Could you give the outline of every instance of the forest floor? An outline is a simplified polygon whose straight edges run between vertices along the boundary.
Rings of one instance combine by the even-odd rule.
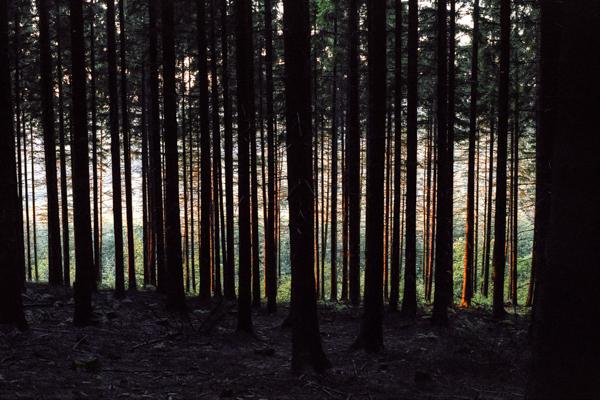
[[[215,301],[202,307],[194,300],[189,301],[191,311],[187,320],[166,311],[159,294],[144,291],[130,295],[122,300],[115,300],[110,292],[100,292],[94,300],[98,326],[75,328],[72,324],[73,306],[64,293],[55,292],[43,285],[29,285],[24,300],[30,329],[24,333],[0,325],[0,399],[341,399],[524,399],[529,352],[526,314],[512,312],[504,322],[493,321],[487,312],[475,309],[452,311],[449,329],[432,328],[426,308],[415,322],[404,320],[396,313],[385,313],[385,350],[375,355],[350,350],[359,328],[359,311],[341,306],[320,306],[320,320],[324,348],[334,367],[321,376],[308,370],[303,374],[293,374],[290,369],[291,349],[291,331],[281,327],[288,310],[284,304],[274,316],[263,310],[254,311],[255,337],[237,333],[235,304]]]

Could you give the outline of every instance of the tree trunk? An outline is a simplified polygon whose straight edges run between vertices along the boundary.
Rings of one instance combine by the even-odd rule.
[[[71,47],[72,61],[71,75],[72,111],[72,173],[75,251],[76,271],[74,286],[74,294],[75,306],[73,323],[79,326],[87,325],[91,322],[92,314],[91,296],[93,281],[93,248],[91,226],[89,178],[89,157],[87,123],[85,51],[83,9],[83,0],[71,0],[70,5]]]
[[[6,0],[0,0],[0,159],[0,188],[2,195],[0,199],[0,249],[0,300],[0,324],[13,324],[22,329],[27,329],[27,323],[24,315],[21,295],[22,281],[21,283],[22,258],[15,250],[18,246],[18,237],[14,234],[14,229],[18,222],[19,201],[15,152],[15,142],[12,110],[8,28],[8,4]]]
[[[272,8],[271,0],[265,0],[265,46],[266,92],[267,148],[268,158],[267,162],[268,176],[268,198],[267,221],[265,232],[265,253],[266,251],[265,264],[267,307],[268,312],[276,312],[277,304],[277,278],[275,224],[275,213],[276,209],[275,196],[276,177],[275,166],[276,161],[275,138],[274,113],[273,96],[274,89],[273,78],[273,69],[274,51],[273,47]]]
[[[133,218],[133,211],[132,186],[130,128],[128,105],[127,72],[127,46],[125,32],[125,13],[124,0],[119,0],[120,49],[120,82],[121,112],[123,136],[124,169],[125,183],[126,218],[127,226],[128,262],[128,289],[134,291],[137,289],[135,265],[135,248]]]
[[[186,308],[183,281],[180,216],[179,195],[178,142],[178,130],[176,114],[175,54],[173,8],[173,3],[169,0],[162,0],[162,32],[163,78],[164,122],[166,175],[165,186],[165,223],[166,255],[168,278],[167,303],[170,308],[182,311]]]
[[[348,76],[347,86],[348,90],[347,117],[347,142],[346,165],[349,210],[349,289],[350,301],[353,306],[358,306],[360,302],[360,208],[361,199],[360,180],[360,120],[359,115],[360,111],[359,102],[359,27],[358,0],[349,0],[348,21]]]
[[[90,18],[90,97],[91,119],[92,141],[92,158],[93,214],[93,252],[94,256],[93,275],[93,287],[96,288],[102,282],[102,253],[101,244],[102,240],[101,221],[101,201],[99,204],[99,197],[102,191],[99,186],[98,173],[98,148],[97,125],[96,90],[96,77],[95,38],[94,18]]]
[[[506,257],[505,251],[506,239],[507,162],[507,150],[509,103],[510,38],[510,21],[511,7],[510,0],[502,0],[500,10],[501,18],[500,25],[501,29],[500,50],[499,90],[498,121],[498,150],[496,192],[496,205],[494,235],[493,262],[494,277],[493,306],[493,314],[495,318],[503,318],[506,313],[504,306],[504,280]]]
[[[450,221],[452,217],[451,190],[453,178],[451,174],[451,147],[448,132],[448,68],[447,7],[446,0],[438,0],[437,7],[437,105],[436,110],[437,140],[438,189],[436,194],[437,202],[437,217],[435,243],[435,270],[434,274],[435,282],[434,301],[432,319],[433,325],[446,325],[448,321],[447,309],[451,294],[450,279],[452,260],[452,227]]]
[[[401,185],[402,163],[402,89],[403,82],[402,77],[402,4],[401,0],[395,0],[395,39],[394,56],[395,62],[394,69],[394,147],[393,212],[390,274],[390,293],[389,306],[392,311],[397,311],[399,301],[400,269],[401,265],[400,258],[402,250],[400,246],[401,238],[401,226],[400,222],[402,191]]]
[[[288,169],[288,196],[290,215],[290,257],[292,272],[292,295],[291,299],[292,335],[292,368],[297,371],[307,364],[320,372],[331,365],[322,350],[317,313],[315,283],[313,271],[314,260],[313,241],[314,202],[313,193],[312,149],[311,106],[310,92],[311,88],[309,0],[284,0],[284,16],[285,86]]]
[[[471,69],[470,108],[469,131],[468,166],[466,239],[465,246],[463,281],[461,306],[469,308],[473,294],[473,274],[476,267],[475,258],[477,250],[475,244],[476,228],[474,231],[475,217],[475,158],[477,134],[478,69],[479,27],[479,0],[475,0],[473,12],[472,50],[471,59]]]
[[[119,116],[119,105],[117,79],[115,24],[115,9],[114,0],[107,0],[107,7],[106,11],[107,27],[108,75],[109,122],[111,141],[112,192],[113,206],[113,217],[115,264],[115,296],[120,297],[124,296],[125,287],[124,276],[123,235],[122,204],[121,182]]]
[[[210,54],[211,62],[210,66],[211,84],[211,90],[212,150],[213,161],[212,170],[212,192],[214,239],[213,247],[214,251],[215,285],[215,295],[221,297],[222,293],[221,268],[221,245],[220,218],[219,220],[221,199],[219,192],[219,185],[221,170],[221,156],[220,133],[218,80],[217,75],[217,59],[216,40],[215,23],[216,17],[214,0],[210,0]]]
[[[152,193],[153,214],[152,219],[152,228],[156,252],[157,290],[162,293],[167,293],[167,273],[165,263],[164,215],[163,210],[163,179],[161,163],[161,131],[159,97],[159,73],[157,25],[158,0],[149,0],[149,46],[148,51],[149,55],[150,89],[149,147],[150,175],[150,189]]]
[[[415,318],[417,305],[416,298],[416,203],[417,147],[417,110],[418,92],[417,81],[418,77],[417,70],[418,44],[418,5],[417,0],[409,0],[408,45],[407,98],[407,139],[406,206],[406,236],[404,294],[402,305],[402,313],[409,318]]]
[[[482,293],[485,297],[488,297],[489,291],[489,277],[490,267],[491,245],[492,229],[493,179],[494,175],[493,171],[494,161],[494,152],[495,118],[494,107],[491,107],[490,130],[488,165],[487,200],[486,201],[486,227],[484,249]]]
[[[254,77],[253,52],[252,9],[250,0],[239,0],[237,4],[236,21],[236,39],[237,49],[236,53],[238,117],[238,171],[239,247],[238,320],[238,331],[252,332],[251,307],[251,271],[252,263],[250,213],[250,147],[252,134],[255,130]]]
[[[69,287],[71,282],[70,275],[70,242],[67,182],[66,150],[64,112],[63,74],[62,53],[61,41],[62,34],[60,2],[55,2],[56,12],[57,56],[57,75],[59,104],[59,124],[60,168],[61,215],[62,229],[62,240],[63,280],[64,286]]]
[[[368,44],[369,118],[367,138],[367,184],[365,273],[364,308],[359,337],[355,345],[362,347],[369,352],[375,352],[383,348],[383,307],[384,219],[384,197],[386,101],[386,3],[378,0],[369,0],[367,4],[368,14]]]
[[[600,143],[596,130],[597,97],[600,87],[597,71],[600,67],[600,59],[597,54],[591,55],[588,50],[600,46],[597,27],[600,22],[600,3],[594,1],[566,2],[547,0],[541,2],[541,24],[540,135],[544,136],[542,151],[553,149],[551,160],[550,217],[544,245],[547,255],[538,264],[533,336],[533,368],[527,397],[535,400],[553,398],[576,399],[596,399],[600,397],[600,390],[597,384],[599,376],[597,361],[600,355],[595,328],[600,312],[596,296],[596,289],[600,283],[600,270],[597,259],[597,248],[600,237],[600,213],[597,206],[600,201],[600,191],[594,183],[600,171],[600,160],[597,153]]]
[[[221,46],[222,58],[221,62],[223,99],[224,148],[225,168],[225,175],[226,227],[224,227],[227,239],[226,248],[226,252],[228,256],[224,268],[224,294],[227,299],[235,299],[235,274],[234,270],[235,262],[234,237],[234,230],[233,161],[233,140],[232,117],[229,83],[229,69],[227,17],[227,0],[220,0],[221,22]]]
[[[337,226],[338,218],[337,212],[338,196],[338,148],[337,125],[338,121],[337,110],[338,74],[338,66],[337,62],[338,58],[338,1],[334,0],[334,12],[333,55],[333,69],[331,123],[331,136],[332,146],[331,151],[332,155],[331,162],[331,248],[330,252],[331,259],[330,266],[331,270],[330,281],[330,301],[337,302],[338,298],[338,273],[337,269],[338,235],[338,230]]]
[[[39,16],[40,73],[41,79],[40,84],[42,115],[42,126],[44,137],[44,152],[48,221],[48,278],[50,285],[62,285],[63,281],[61,254],[61,244],[57,181],[56,160],[56,144],[54,118],[52,68],[52,59],[50,45],[49,20],[47,0],[37,0],[37,5]]]

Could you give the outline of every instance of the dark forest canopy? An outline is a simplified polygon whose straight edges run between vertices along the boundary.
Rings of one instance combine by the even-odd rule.
[[[386,320],[397,315],[410,324],[428,318],[441,336],[466,314],[475,312],[498,321],[528,320],[531,357],[528,388],[520,388],[527,398],[600,398],[598,337],[593,325],[600,313],[595,293],[600,282],[600,269],[594,249],[600,239],[598,134],[593,120],[598,107],[599,45],[600,6],[597,1],[525,0],[205,0],[0,0],[0,322],[24,330],[36,323],[27,312],[27,293],[38,281],[74,300],[73,323],[79,327],[99,324],[94,306],[108,290],[119,301],[147,292],[184,319],[197,308],[219,310],[223,301],[236,307],[237,331],[256,335],[255,319],[264,302],[268,315],[288,312],[283,326],[291,326],[292,369],[328,370],[333,360],[321,338],[319,316],[324,308],[346,306],[360,314],[352,349],[378,354],[387,347]]]

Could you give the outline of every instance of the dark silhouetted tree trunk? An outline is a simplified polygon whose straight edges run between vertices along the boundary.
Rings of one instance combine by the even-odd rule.
[[[158,63],[158,42],[157,33],[158,29],[157,22],[158,0],[149,0],[149,45],[148,49],[149,63],[150,114],[149,121],[149,161],[150,169],[149,174],[152,209],[152,229],[156,251],[157,288],[159,292],[165,293],[167,289],[167,273],[165,263],[165,251],[164,226],[162,176],[161,159],[161,130],[160,121]]]
[[[492,226],[493,182],[494,172],[493,174],[494,158],[495,122],[494,107],[491,107],[490,131],[488,165],[488,173],[486,209],[486,213],[485,217],[486,221],[486,229],[484,241],[483,279],[482,286],[482,293],[486,298],[489,293],[489,274],[490,270],[491,248]]]
[[[470,307],[471,301],[473,294],[473,275],[476,264],[475,260],[477,249],[475,245],[475,238],[477,233],[475,227],[475,208],[477,204],[475,201],[475,158],[477,135],[477,112],[478,90],[478,60],[479,38],[479,0],[475,0],[473,12],[472,50],[471,57],[471,71],[469,137],[468,160],[467,207],[466,235],[463,279],[461,306],[465,307]]]
[[[0,190],[2,194],[0,198],[0,248],[0,310],[0,324],[13,324],[24,330],[28,326],[24,315],[21,294],[22,282],[22,258],[16,250],[18,246],[18,237],[15,233],[15,227],[18,222],[19,203],[17,173],[15,153],[15,141],[12,110],[8,28],[8,4],[6,0],[0,0]]]
[[[209,103],[208,80],[207,57],[207,43],[205,29],[205,4],[204,0],[197,0],[197,24],[198,46],[198,77],[200,108],[200,131],[201,203],[200,230],[201,243],[200,244],[200,288],[199,292],[200,298],[204,300],[210,298],[211,294],[211,226],[210,222],[211,200],[211,162],[210,155],[211,149],[209,123]]]
[[[600,191],[595,182],[600,171],[600,159],[597,154],[600,138],[597,134],[597,102],[600,85],[598,74],[600,59],[596,53],[590,54],[589,49],[600,47],[597,28],[600,23],[600,3],[592,1],[567,2],[546,0],[541,3],[540,130],[544,138],[542,151],[553,149],[551,161],[550,216],[544,244],[546,255],[538,264],[533,333],[533,369],[529,384],[528,398],[535,400],[550,399],[600,399],[598,359],[600,355],[596,332],[600,310],[596,294],[600,279],[597,251],[600,234]]]
[[[448,61],[447,56],[448,52],[447,25],[447,2],[443,0],[438,0],[437,7],[437,101],[436,113],[437,133],[437,160],[438,172],[437,209],[435,245],[435,285],[432,321],[435,325],[446,325],[448,320],[447,311],[451,290],[450,279],[452,260],[452,227],[450,221],[452,217],[451,190],[452,183],[451,166],[451,147],[448,135]]]
[[[40,84],[42,115],[42,124],[44,139],[44,152],[48,219],[48,280],[51,285],[59,285],[63,284],[60,226],[57,182],[56,159],[56,144],[54,120],[52,69],[52,59],[50,45],[49,20],[47,0],[37,0],[39,20],[40,72],[41,79]]]
[[[418,27],[418,5],[417,0],[409,0],[408,45],[407,98],[407,142],[406,203],[406,236],[404,294],[402,306],[402,313],[408,317],[415,317],[417,304],[416,299],[416,186],[417,164],[417,98],[418,94],[417,87]]]
[[[238,176],[239,238],[238,326],[239,331],[252,332],[251,307],[251,274],[252,268],[251,233],[250,221],[251,217],[250,206],[250,149],[252,134],[255,128],[254,79],[252,22],[252,9],[250,0],[238,0],[236,11],[236,39],[237,49],[236,54],[238,117]]]
[[[57,69],[59,120],[59,128],[60,180],[61,202],[62,243],[63,277],[63,282],[66,287],[70,286],[71,279],[70,276],[70,243],[68,201],[67,182],[66,149],[64,111],[64,99],[63,82],[62,45],[61,9],[59,1],[55,3],[56,11]]]
[[[498,141],[496,195],[496,201],[493,256],[493,279],[494,283],[493,300],[493,314],[495,318],[503,318],[506,312],[504,308],[504,281],[506,257],[505,251],[506,237],[507,166],[507,148],[509,105],[510,38],[510,19],[511,7],[510,0],[502,0],[500,11],[501,16],[500,27],[501,31],[500,50],[498,125]]]
[[[222,57],[221,64],[221,76],[223,96],[224,153],[225,165],[225,201],[226,225],[224,228],[226,235],[226,252],[228,256],[224,268],[223,285],[225,297],[231,299],[235,298],[235,274],[234,270],[235,262],[234,235],[234,199],[233,190],[234,186],[233,181],[233,140],[232,117],[229,83],[229,66],[228,43],[227,16],[227,0],[220,0],[221,22],[221,53]]]
[[[162,0],[162,36],[164,121],[166,176],[165,185],[165,222],[166,256],[168,279],[167,301],[169,307],[179,310],[185,310],[185,295],[183,281],[179,193],[178,148],[177,144],[178,132],[176,113],[175,55],[173,8],[173,3],[169,0]]]
[[[107,10],[106,14],[107,26],[108,76],[109,123],[111,139],[112,194],[113,204],[113,212],[115,279],[115,297],[122,297],[125,291],[124,274],[123,237],[122,203],[121,182],[120,142],[119,123],[119,104],[117,80],[115,11],[114,0],[106,0]]]
[[[317,312],[315,282],[313,267],[314,263],[313,256],[314,236],[313,223],[314,219],[313,176],[312,166],[311,91],[309,0],[284,0],[284,15],[285,83],[288,172],[288,197],[290,213],[290,257],[292,272],[291,315],[292,319],[292,368],[297,370],[308,364],[318,371],[322,371],[330,366],[321,345]]]
[[[127,76],[127,50],[125,16],[125,11],[124,0],[119,0],[120,49],[120,86],[121,112],[123,136],[125,188],[126,211],[127,233],[128,257],[128,290],[137,290],[135,266],[135,248],[133,218],[132,179],[130,141],[130,127],[128,101]]]
[[[349,293],[351,305],[358,306],[360,302],[360,216],[361,212],[360,205],[361,200],[360,179],[360,156],[359,81],[359,27],[358,0],[349,0],[348,19],[348,75],[347,86],[348,90],[346,167],[349,210]]]
[[[379,0],[368,0],[367,4],[368,16],[368,46],[369,118],[367,138],[367,186],[366,231],[364,308],[359,337],[355,345],[362,347],[369,352],[378,351],[383,348],[383,310],[384,216],[384,200],[386,112],[386,3]]]
[[[91,227],[89,175],[89,154],[87,124],[85,51],[84,30],[83,5],[82,0],[71,0],[70,5],[71,51],[72,55],[71,82],[72,104],[72,175],[75,251],[76,271],[74,285],[74,294],[75,306],[73,324],[80,326],[90,324],[92,316],[92,305],[91,298],[93,282],[93,247]]]
[[[265,265],[267,308],[269,312],[276,312],[277,306],[277,272],[275,219],[276,203],[275,197],[276,187],[276,175],[275,166],[276,162],[274,114],[273,95],[274,88],[273,81],[273,71],[274,49],[273,50],[272,5],[271,0],[265,0],[265,46],[266,92],[267,148],[268,158],[267,162],[268,174],[268,195],[267,222],[265,232],[265,252],[266,250]]]
[[[401,265],[400,261],[401,249],[400,245],[401,239],[401,226],[400,222],[402,190],[401,186],[402,162],[402,91],[403,82],[402,77],[402,6],[401,0],[395,0],[395,27],[394,32],[395,38],[394,57],[395,61],[394,80],[394,147],[393,212],[390,272],[390,292],[389,305],[391,310],[396,311],[398,307],[399,300],[400,270]]]
[[[338,0],[334,0],[334,11],[333,54],[333,69],[331,119],[331,139],[332,143],[331,152],[331,217],[331,259],[330,266],[331,270],[330,281],[330,300],[337,303],[338,297],[338,270],[337,263],[338,241],[338,230],[337,226],[338,218],[337,208],[338,200],[338,120],[337,112],[338,72]]]

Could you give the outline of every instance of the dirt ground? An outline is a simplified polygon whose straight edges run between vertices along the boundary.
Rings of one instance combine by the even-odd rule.
[[[333,366],[326,374],[318,375],[309,370],[299,376],[290,371],[291,332],[281,327],[288,310],[286,305],[281,306],[277,315],[269,315],[263,310],[256,310],[253,316],[256,332],[254,337],[236,333],[235,305],[216,301],[203,307],[191,299],[189,320],[166,312],[161,297],[154,292],[138,292],[120,301],[114,300],[110,292],[102,292],[94,298],[99,325],[79,329],[72,326],[73,307],[63,293],[52,293],[46,286],[28,286],[25,302],[30,329],[23,333],[0,325],[0,399],[331,399],[524,399],[529,353],[527,330],[527,317],[513,313],[505,322],[495,322],[481,310],[458,310],[451,315],[451,326],[446,329],[432,329],[426,310],[416,321],[402,320],[397,313],[385,313],[385,351],[375,355],[349,349],[359,329],[359,311],[344,307],[320,306],[320,320],[324,348]]]

